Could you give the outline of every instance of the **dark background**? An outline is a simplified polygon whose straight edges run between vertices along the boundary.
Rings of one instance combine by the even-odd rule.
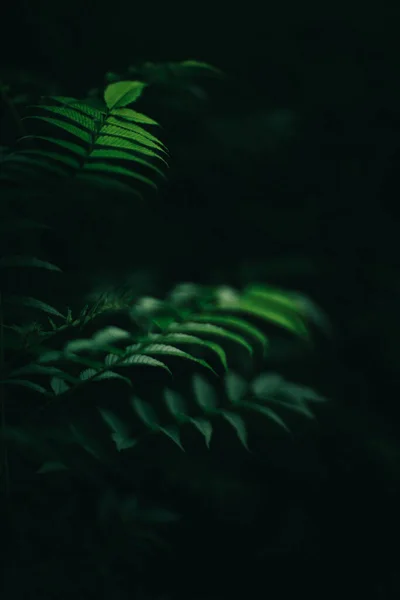
[[[163,286],[178,281],[220,282],[240,285],[257,278],[306,292],[324,308],[333,322],[335,335],[312,365],[310,379],[347,411],[352,437],[346,441],[350,455],[364,444],[374,456],[375,466],[369,470],[367,457],[353,467],[352,475],[331,475],[336,495],[327,515],[314,506],[325,528],[318,539],[326,551],[318,561],[310,545],[310,571],[321,569],[331,581],[350,582],[347,597],[395,598],[400,588],[394,566],[399,492],[400,448],[399,371],[400,304],[399,193],[398,173],[400,142],[400,39],[398,33],[400,10],[395,3],[333,2],[285,2],[226,5],[208,3],[144,6],[127,2],[31,2],[19,0],[4,8],[1,29],[1,69],[33,71],[68,95],[83,96],[102,81],[105,71],[120,72],[139,61],[177,61],[191,58],[208,62],[227,72],[231,80],[207,93],[207,102],[185,119],[166,111],[165,136],[172,155],[168,186],[147,207],[125,214],[123,236],[119,224],[107,243],[96,241],[107,217],[99,212],[96,224],[76,213],[62,214],[61,242],[49,239],[45,250],[70,273],[92,272],[81,292],[82,298],[99,279],[117,281],[128,273],[157,267]],[[334,462],[338,449],[349,460],[332,425],[327,424],[326,453]],[[96,249],[84,254],[70,242],[84,232]],[[261,571],[257,572],[252,593],[260,593]],[[282,564],[272,579],[279,589],[279,575],[286,577]],[[302,562],[296,574],[307,592]],[[362,567],[376,571],[372,584]],[[133,238],[141,251],[127,252]],[[340,554],[342,574],[338,575],[334,563]],[[119,252],[110,250],[116,238],[120,240]]]

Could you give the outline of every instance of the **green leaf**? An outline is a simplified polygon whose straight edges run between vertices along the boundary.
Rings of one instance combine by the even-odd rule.
[[[318,327],[328,335],[332,333],[332,328],[328,318],[322,310],[308,298],[302,294],[295,292],[285,291],[266,285],[257,285],[253,284],[245,289],[244,295],[255,301],[266,303],[272,306],[274,304],[281,307],[285,310],[291,311],[307,321],[314,323]]]
[[[161,126],[157,122],[143,114],[127,108],[119,108],[114,110],[110,113],[114,116],[123,118],[125,120],[130,121],[136,123],[149,124],[147,125]]]
[[[199,345],[210,349],[215,352],[218,356],[225,370],[228,368],[226,354],[222,347],[215,343],[207,341],[192,335],[181,333],[168,333],[166,334],[162,334],[155,336],[163,342],[169,342],[181,344],[188,344]]]
[[[57,145],[68,150],[74,154],[81,157],[84,157],[88,154],[84,147],[69,141],[57,138],[50,137],[44,136],[28,135],[20,139],[21,141],[27,139],[32,139],[45,141],[51,144]]]
[[[167,331],[176,332],[185,332],[191,334],[200,334],[216,336],[217,337],[240,344],[242,346],[251,354],[253,353],[253,348],[243,337],[237,334],[210,323],[200,323],[192,321],[194,322],[173,323],[169,326]]]
[[[98,371],[92,368],[88,368],[81,372],[80,372],[79,376],[80,380],[85,381],[87,381],[91,379],[98,374]]]
[[[109,426],[112,431],[112,438],[116,445],[118,451],[130,448],[136,445],[137,441],[130,437],[128,429],[121,419],[112,411],[101,408],[98,408],[101,416],[105,423]]]
[[[100,460],[102,458],[103,454],[102,450],[99,444],[81,427],[79,427],[72,423],[70,423],[69,428],[73,436],[74,441],[84,448],[87,452],[96,458]]]
[[[104,146],[111,149],[119,149],[135,151],[136,153],[151,157],[161,161],[168,167],[168,163],[159,153],[149,148],[139,144],[133,142],[132,140],[125,137],[106,135],[100,135],[96,141],[96,150],[100,146]]]
[[[41,260],[34,257],[24,256],[11,256],[0,259],[0,269],[3,268],[26,267],[43,268],[49,270],[61,272],[60,268],[50,263]]]
[[[5,296],[4,302],[15,305],[19,305],[40,310],[45,313],[65,319],[65,316],[63,315],[53,307],[37,299],[31,297],[19,296]]]
[[[92,351],[106,350],[113,346],[113,344],[118,343],[122,341],[131,339],[131,334],[128,332],[117,327],[109,326],[99,331],[90,338],[75,339],[67,343],[64,349],[64,351],[68,353],[70,352],[74,353],[87,350]],[[122,349],[120,354],[123,354]],[[117,351],[116,347],[115,351]]]
[[[254,326],[248,323],[244,320],[236,317],[210,314],[202,315],[201,314],[197,315],[191,316],[191,321],[202,322],[206,322],[228,328],[232,328],[238,331],[243,335],[248,335],[252,338],[257,340],[261,345],[264,351],[265,351],[268,345],[268,338]]]
[[[116,445],[116,447],[119,452],[125,450],[129,449],[137,445],[137,440],[130,438],[121,437],[118,433],[114,433],[113,432],[112,437],[113,440]]]
[[[62,463],[57,461],[47,461],[35,472],[38,474],[43,474],[51,472],[56,472],[61,471],[68,470],[68,467]]]
[[[222,76],[226,75],[219,69],[205,62],[198,61],[194,60],[186,60],[179,63],[179,66],[190,71],[193,70],[194,74],[197,69],[208,71],[215,75]]]
[[[134,410],[139,417],[143,422],[147,426],[154,431],[160,429],[158,418],[152,406],[147,402],[135,396],[131,400],[131,404]]]
[[[52,160],[58,161],[71,168],[76,169],[80,168],[80,162],[76,159],[69,156],[49,151],[45,151],[41,150],[32,149],[30,150],[24,150],[20,151],[20,154],[26,154],[41,157],[48,158]]]
[[[248,384],[245,379],[235,372],[229,371],[225,376],[224,380],[226,392],[229,399],[233,404],[240,402],[246,395],[248,388]]]
[[[51,350],[52,351],[47,351],[40,355],[37,359],[39,363],[54,362],[56,362],[62,360],[65,356],[63,352],[59,351]]]
[[[57,377],[52,377],[50,381],[50,384],[53,391],[56,396],[60,395],[70,390],[70,386],[62,379]]]
[[[161,432],[169,438],[183,451],[185,451],[183,446],[182,445],[179,431],[174,427],[158,427],[158,430]]]
[[[85,172],[96,172],[114,175],[118,175],[135,179],[151,187],[156,190],[158,189],[158,186],[150,179],[146,177],[124,167],[108,163],[99,162],[90,162],[85,164],[82,174]]]
[[[268,308],[252,300],[248,300],[244,298],[239,300],[236,306],[231,306],[235,310],[242,311],[250,315],[255,316],[269,322],[279,326],[303,338],[309,339],[309,332],[302,319],[295,314],[286,313],[281,310],[272,308]]]
[[[157,137],[150,133],[145,129],[130,121],[116,117],[110,116],[107,120],[107,124],[116,126],[119,128],[125,129],[139,136],[137,139],[139,142],[143,137],[153,143],[151,147],[158,148],[162,151],[162,150],[167,151],[167,148]]]
[[[268,399],[268,403],[271,403],[290,411],[296,412],[310,419],[315,419],[315,415],[308,408],[304,403],[299,402],[295,403],[282,400],[274,398]]]
[[[171,376],[172,374],[169,368],[162,362],[150,356],[143,355],[136,354],[122,358],[114,357],[118,367],[137,366],[143,366],[158,367],[163,369],[167,371]],[[106,363],[111,360],[108,355],[106,358]]]
[[[110,119],[102,128],[101,131],[102,135],[116,136],[140,143],[142,145],[163,153],[168,154],[167,150],[163,146],[154,136],[149,137],[140,133],[141,128],[132,124],[128,126],[123,126],[115,123],[115,120],[118,124],[118,119],[114,119],[114,124],[109,124]]]
[[[253,284],[245,288],[244,295],[250,299],[273,303],[280,305],[281,307],[294,312],[299,312],[297,303],[290,292],[285,292],[277,288],[270,286]]]
[[[182,421],[187,420],[188,415],[184,400],[182,396],[177,392],[168,388],[164,389],[164,401],[172,415],[178,419]]]
[[[152,170],[158,174],[161,178],[165,179],[166,175],[160,169],[150,162],[141,158],[134,154],[134,153],[122,150],[116,150],[111,148],[109,149],[95,149],[90,155],[90,159],[94,159],[121,160],[125,160],[142,165]]]
[[[56,96],[52,96],[51,100],[58,102],[62,104],[67,105],[74,109],[74,110],[79,111],[97,120],[101,120],[104,113],[101,111],[86,103],[80,101],[74,98]],[[37,107],[42,108],[42,106],[40,105]]]
[[[93,368],[97,370],[101,370],[104,368],[104,364],[102,362],[88,358],[84,356],[80,356],[75,354],[71,352],[65,352],[61,354],[60,359],[70,361],[75,363],[81,365]],[[46,358],[45,362],[48,362],[54,360],[52,357],[52,353],[49,352]],[[38,361],[43,362],[42,356]]]
[[[255,403],[251,402],[239,403],[244,408],[258,412],[266,416],[288,432],[290,433],[290,430],[284,421],[272,410],[264,406],[261,406]]]
[[[7,379],[0,381],[0,383],[25,387],[42,394],[48,394],[48,392],[44,387],[30,381],[19,379],[13,380],[15,379]]]
[[[95,343],[100,347],[103,347],[107,345],[111,345],[114,343],[119,342],[123,340],[128,340],[132,338],[131,334],[127,331],[121,328],[113,326],[109,326],[97,332],[92,338]]]
[[[196,373],[193,377],[193,387],[195,395],[196,400],[198,404],[205,412],[214,413],[217,408],[218,404],[218,397],[213,386],[202,376]]]
[[[214,373],[215,372],[205,360],[198,359],[183,351],[173,346],[168,345],[164,344],[151,344],[143,346],[142,344],[138,344],[127,347],[128,352],[136,352],[145,355],[159,355],[173,356],[185,359],[196,363],[210,370]]]
[[[190,308],[194,303],[202,298],[204,291],[201,286],[193,283],[181,283],[176,285],[169,294],[168,298],[171,303],[175,306],[181,308],[188,307]]]
[[[66,354],[73,353],[77,353],[85,351],[93,351],[98,349],[98,347],[94,340],[90,338],[84,338],[72,340],[65,345],[64,350]]]
[[[93,186],[100,189],[102,191],[109,189],[128,194],[137,196],[141,200],[143,200],[141,194],[134,189],[131,185],[126,184],[119,181],[114,178],[106,177],[92,173],[88,171],[80,171],[74,180],[85,185]]]
[[[115,110],[113,109],[123,108],[136,101],[141,95],[146,86],[145,83],[138,81],[120,81],[111,84],[105,89],[104,98],[106,104],[109,110]]]
[[[245,449],[249,451],[248,444],[247,439],[248,441],[248,434],[246,426],[244,420],[238,415],[232,412],[223,410],[219,412],[227,422],[230,423],[235,430],[237,434],[239,439],[245,448]]]
[[[41,105],[37,106],[42,110],[54,113],[59,116],[65,117],[73,121],[79,126],[91,132],[95,131],[96,122],[93,118],[86,115],[80,111],[78,111],[71,105],[62,107],[54,106],[50,106]],[[103,119],[103,115],[99,112],[99,122],[101,123]]]
[[[213,431],[212,423],[208,420],[199,418],[190,418],[190,421],[198,430],[204,437],[207,448],[209,448]]]
[[[132,386],[130,379],[112,371],[106,371],[98,372],[98,370],[92,368],[88,368],[81,372],[79,376],[81,381],[85,381],[94,380],[94,381],[101,380],[105,380],[116,379],[121,380],[125,382],[130,386]]]
[[[321,395],[314,390],[306,386],[285,382],[285,385],[282,391],[287,395],[297,400],[305,401],[310,402],[327,402],[327,398]]]
[[[267,399],[271,396],[279,392],[282,388],[285,382],[282,376],[278,374],[274,373],[262,373],[258,376],[251,382],[250,387],[255,396],[260,399]]]
[[[101,373],[97,374],[94,376],[94,380],[105,380],[116,379],[121,380],[128,384],[131,388],[132,387],[132,383],[130,379],[126,377],[112,371],[104,371]]]
[[[36,116],[29,116],[24,119],[36,119],[48,123],[64,130],[75,137],[80,139],[83,142],[89,145],[92,141],[92,133],[89,133],[73,125],[66,121],[61,120],[48,117]]]
[[[17,376],[30,374],[45,375],[49,375],[56,376],[62,373],[61,369],[55,367],[49,366],[45,366],[38,364],[32,363],[16,369],[13,369],[9,374],[14,377]]]

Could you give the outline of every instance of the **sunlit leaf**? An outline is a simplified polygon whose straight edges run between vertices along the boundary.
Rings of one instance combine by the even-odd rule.
[[[113,110],[126,107],[137,100],[141,95],[146,86],[145,83],[138,81],[121,81],[110,84],[105,90],[104,95],[104,99],[109,110]]]
[[[156,159],[162,162],[168,167],[168,162],[157,152],[152,149],[136,143],[130,139],[124,137],[108,135],[100,135],[95,142],[98,150],[100,145],[110,149],[115,149],[130,150],[142,155],[148,156]]]
[[[158,126],[160,125],[157,122],[143,114],[127,108],[119,108],[111,110],[111,114],[115,116],[120,117],[128,121],[131,121],[135,123],[139,123]]]
[[[309,332],[302,319],[294,313],[293,314],[283,311],[278,308],[270,308],[252,300],[248,300],[244,298],[240,300],[235,308],[248,314],[257,317],[281,327],[304,338],[309,339]]]
[[[158,138],[147,131],[142,127],[128,120],[112,116],[109,116],[107,120],[107,124],[112,125],[122,128],[124,128],[133,133],[148,139],[150,141],[155,145],[150,147],[159,147],[162,149],[166,150],[166,146],[162,142],[158,140]],[[138,138],[137,137],[138,141],[142,138]]]
[[[141,128],[132,124],[127,124],[124,128],[123,123],[119,124],[117,119],[108,119],[106,123],[101,130],[101,134],[107,136],[115,136],[127,139],[136,142],[153,149],[156,151],[168,154],[168,152],[154,136],[149,137],[141,133]]]

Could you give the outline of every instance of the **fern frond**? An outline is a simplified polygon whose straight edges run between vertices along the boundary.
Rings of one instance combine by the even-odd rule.
[[[168,151],[163,143],[144,127],[156,122],[127,107],[139,98],[146,84],[138,81],[121,81],[110,85],[105,89],[103,108],[99,109],[73,98],[63,97],[50,97],[46,104],[32,107],[36,112],[23,118],[29,122],[39,125],[38,131],[20,138],[17,148],[3,158],[1,179],[5,181],[12,180],[23,183],[35,182],[38,186],[42,178],[47,184],[63,180],[116,189],[142,197],[138,187],[151,187],[157,191],[158,187],[154,179],[166,177],[163,170],[167,165]]]

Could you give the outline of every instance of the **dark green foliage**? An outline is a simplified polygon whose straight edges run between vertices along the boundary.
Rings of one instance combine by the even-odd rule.
[[[111,302],[107,295],[75,318],[34,297],[10,294],[7,287],[1,297],[1,385],[4,397],[12,406],[11,416],[2,430],[2,439],[12,441],[35,462],[40,473],[78,466],[81,473],[94,468],[93,460],[108,467],[115,462],[118,452],[142,453],[141,444],[155,437],[167,439],[184,451],[187,440],[199,434],[208,448],[221,422],[231,429],[244,447],[249,450],[250,423],[269,421],[285,431],[290,430],[279,410],[299,413],[312,418],[308,403],[319,397],[275,376],[252,380],[268,359],[270,338],[279,330],[310,344],[310,324],[320,313],[311,303],[298,295],[261,285],[251,285],[241,293],[228,287],[203,287],[189,284],[176,287],[165,301],[152,298],[137,299],[133,289]],[[73,193],[84,199],[87,194],[115,190],[142,197],[142,187],[156,188],[155,180],[163,176],[168,150],[147,128],[158,125],[154,120],[130,108],[141,96],[147,85],[186,86],[199,74],[221,77],[220,71],[204,63],[186,61],[164,65],[147,64],[130,69],[126,77],[111,76],[101,98],[95,91],[84,101],[62,96],[49,97],[30,109],[23,121],[37,127],[19,140],[16,148],[3,157],[1,179],[5,196],[11,207],[18,194],[25,203],[36,193]],[[0,268],[7,273],[18,268],[60,270],[52,264],[37,257],[7,254],[1,259]],[[38,310],[47,315],[51,330],[43,323],[9,322],[18,306]],[[23,229],[21,221],[8,227],[18,236]],[[127,315],[126,326],[118,326],[119,313]],[[144,80],[129,80],[134,72]],[[112,322],[101,324],[105,316]]]
[[[320,310],[299,294],[255,283],[240,291],[227,286],[177,285],[166,298],[142,297],[132,288],[99,298],[76,315],[30,295],[31,285],[16,273],[39,273],[63,277],[59,267],[32,250],[36,247],[26,235],[48,226],[25,217],[25,208],[45,203],[78,213],[91,199],[91,212],[102,194],[114,209],[114,199],[143,198],[146,191],[156,190],[167,168],[168,149],[152,131],[159,123],[132,108],[147,87],[176,91],[172,104],[179,112],[183,98],[201,96],[201,89],[192,84],[197,75],[222,75],[205,63],[187,62],[131,68],[125,77],[108,76],[108,84],[101,96],[96,89],[84,100],[57,95],[45,98],[29,108],[23,120],[24,133],[15,147],[2,155],[0,180],[5,233],[1,250],[0,325],[1,463],[6,503],[10,500],[9,456],[19,473],[17,499],[26,495],[34,506],[36,486],[43,486],[45,498],[62,493],[69,499],[51,513],[58,524],[53,538],[59,539],[62,521],[79,513],[96,533],[96,539],[87,545],[106,581],[113,581],[113,563],[120,560],[137,574],[147,561],[171,550],[165,530],[179,521],[182,505],[174,506],[165,490],[178,489],[208,501],[229,520],[239,513],[238,521],[250,522],[255,501],[251,484],[248,489],[236,477],[242,465],[259,451],[259,440],[280,439],[291,442],[302,420],[314,419],[314,404],[325,399],[305,386],[294,384],[268,368],[276,339],[296,339],[305,349],[313,347],[313,328],[327,325]],[[103,535],[113,550],[105,557],[102,552]],[[224,505],[230,495],[236,496],[228,516]],[[86,498],[84,507],[74,505],[75,495]]]
[[[74,320],[70,318],[70,328],[55,328],[54,333],[42,333],[39,345],[29,350],[33,360],[21,367],[4,369],[2,384],[8,386],[23,386],[42,396],[32,400],[41,417],[34,416],[35,426],[34,431],[22,412],[14,427],[9,428],[7,437],[29,449],[30,456],[35,447],[39,456],[62,468],[69,466],[60,459],[68,453],[69,444],[77,444],[98,460],[114,461],[111,440],[118,452],[133,448],[138,452],[141,440],[150,434],[165,436],[184,450],[181,434],[187,435],[189,426],[202,435],[208,447],[214,430],[222,420],[231,426],[244,447],[248,448],[248,419],[269,420],[288,432],[288,425],[280,415],[280,410],[300,413],[307,417],[313,417],[307,402],[321,399],[309,390],[287,383],[282,377],[265,375],[250,382],[251,373],[268,359],[268,326],[281,328],[309,343],[309,326],[300,298],[266,286],[252,286],[240,293],[230,288],[204,288],[184,285],[174,289],[167,301],[145,298],[124,309],[130,311],[132,327],[127,329],[111,326],[98,330],[89,337],[75,337],[74,330],[92,324],[106,312],[107,298],[93,313]],[[69,330],[70,340],[60,346],[59,334]],[[154,371],[149,389],[139,379],[146,381],[146,371]],[[57,424],[59,409],[64,414],[61,432]],[[81,418],[90,418],[90,431],[81,425]],[[38,467],[41,472],[49,469],[47,464]],[[229,367],[236,360],[235,372]]]

